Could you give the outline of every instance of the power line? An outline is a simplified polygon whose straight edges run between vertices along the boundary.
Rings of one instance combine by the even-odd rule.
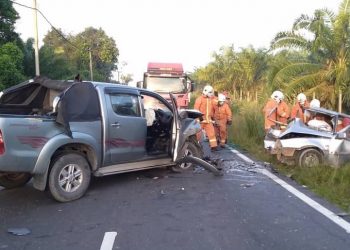
[[[38,11],[39,13],[51,27],[56,33],[60,36],[69,44],[76,49],[79,50],[79,48],[65,37],[55,26],[53,26],[51,22],[46,17],[39,9],[35,8],[19,3],[16,2],[12,0],[8,0],[14,4],[21,6],[25,8],[26,8]],[[91,49],[86,50],[88,51]]]

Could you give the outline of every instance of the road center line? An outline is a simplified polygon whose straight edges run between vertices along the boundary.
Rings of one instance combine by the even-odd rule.
[[[269,171],[265,169],[257,169],[257,171],[265,175],[277,183],[291,193],[308,205],[315,209],[317,211],[325,216],[336,224],[341,227],[348,233],[350,233],[350,223],[345,220],[341,218],[337,215],[309,197],[273,174]],[[245,161],[249,163],[255,163],[251,159],[246,156],[242,154],[236,150],[230,148],[230,151]]]
[[[106,232],[103,239],[100,249],[101,250],[112,250],[113,248],[114,243],[115,239],[116,235],[117,237],[117,232]]]

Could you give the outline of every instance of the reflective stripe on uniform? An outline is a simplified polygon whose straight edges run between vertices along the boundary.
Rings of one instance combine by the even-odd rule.
[[[209,117],[209,98],[207,98],[206,101],[207,102],[206,105],[206,120],[209,121],[210,120]]]

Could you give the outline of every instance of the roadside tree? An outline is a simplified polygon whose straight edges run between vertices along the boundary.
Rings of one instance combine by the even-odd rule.
[[[0,47],[0,89],[7,88],[23,80],[24,80],[23,69],[23,52],[13,43],[6,43]]]
[[[109,82],[112,77],[112,72],[117,69],[117,65],[118,61],[119,51],[113,38],[107,36],[105,32],[101,28],[97,29],[90,27],[73,37],[73,42],[78,49],[75,53],[75,61],[77,64],[77,69],[80,70],[85,69],[89,69],[90,58],[89,51],[91,52],[94,80],[99,81],[105,81]],[[84,78],[90,79],[90,75],[84,75]]]
[[[20,40],[18,35],[15,31],[15,23],[19,16],[17,12],[13,7],[13,5],[11,1],[7,0],[1,0],[0,3],[0,46],[5,44],[8,42],[12,42]]]

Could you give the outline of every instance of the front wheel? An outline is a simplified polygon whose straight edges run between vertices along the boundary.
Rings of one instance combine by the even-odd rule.
[[[53,197],[58,201],[62,202],[66,202],[78,199],[82,197],[85,193],[90,183],[91,175],[89,164],[85,157],[83,155],[76,153],[64,153],[55,158],[53,162],[49,177],[49,189]]]
[[[27,173],[0,173],[0,186],[9,189],[15,188],[23,186],[32,178],[31,174]]]
[[[312,167],[317,166],[323,163],[323,156],[318,150],[311,148],[307,149],[304,149],[304,150],[300,152],[298,159],[298,165],[301,167]]]
[[[181,150],[181,157],[190,156],[201,158],[203,156],[201,147],[198,142],[197,142],[193,140],[190,140],[186,142],[185,149]],[[184,163],[178,164],[172,167],[172,170],[175,172],[182,172],[187,170],[193,168],[193,163],[187,162],[189,163]]]

